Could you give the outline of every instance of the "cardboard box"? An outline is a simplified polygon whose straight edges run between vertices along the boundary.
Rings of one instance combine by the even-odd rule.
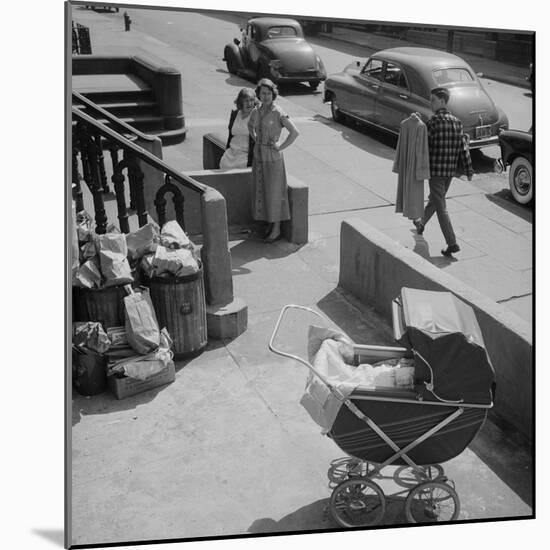
[[[166,368],[144,381],[128,377],[118,378],[112,375],[107,378],[109,388],[118,400],[129,397],[156,387],[172,383],[175,379],[175,365],[171,361]]]

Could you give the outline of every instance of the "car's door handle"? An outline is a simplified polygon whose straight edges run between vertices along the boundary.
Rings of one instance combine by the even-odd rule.
[[[403,94],[399,94],[399,97],[403,99],[409,99],[409,96]]]
[[[379,85],[372,84],[371,87],[371,88],[375,89],[378,89],[379,87]]]

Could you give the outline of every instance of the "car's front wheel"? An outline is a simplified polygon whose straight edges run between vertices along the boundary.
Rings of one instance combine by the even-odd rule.
[[[531,163],[525,157],[517,157],[512,163],[509,174],[509,184],[512,195],[517,202],[521,204],[528,204],[533,198],[534,191],[533,180],[533,175]]]
[[[341,112],[338,106],[337,100],[335,95],[333,95],[331,99],[331,111],[332,117],[335,122],[343,123],[345,119],[344,115]]]
[[[233,51],[228,47],[226,47],[224,54],[224,58],[226,62],[227,70],[230,74],[236,74],[237,72],[237,65]]]

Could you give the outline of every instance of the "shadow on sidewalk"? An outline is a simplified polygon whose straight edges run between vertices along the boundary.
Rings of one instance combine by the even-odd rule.
[[[153,401],[156,397],[166,386],[160,386],[119,400],[106,388],[104,392],[93,396],[86,396],[80,395],[73,387],[72,392],[72,427],[78,424],[83,416],[97,415],[102,414],[108,414],[135,409],[139,406]],[[223,340],[210,340],[203,353],[207,353],[221,348],[225,346]],[[176,381],[179,372],[197,358],[190,358],[185,360],[175,361]]]
[[[394,160],[394,150],[397,145],[397,137],[368,126],[351,121],[346,121],[344,124],[336,122],[332,119],[316,113],[312,118],[316,121],[337,130],[345,141],[370,154],[389,160]],[[365,142],[364,136],[368,137],[369,141]]]
[[[245,266],[250,263],[261,258],[268,260],[275,260],[289,256],[299,250],[302,246],[281,239],[271,244],[265,243],[256,233],[251,233],[248,237],[244,236],[242,240],[230,248],[232,267],[232,274],[235,276],[248,274],[252,271]]]
[[[248,528],[248,532],[253,534],[291,532],[315,531],[332,530],[343,530],[332,517],[329,510],[330,500],[331,499],[327,498],[316,501],[301,508],[285,516],[278,521],[268,518],[262,518],[257,520]],[[386,510],[383,521],[376,527],[384,525],[406,525],[407,521],[404,512],[404,505],[405,497],[395,497],[390,500],[386,499]]]

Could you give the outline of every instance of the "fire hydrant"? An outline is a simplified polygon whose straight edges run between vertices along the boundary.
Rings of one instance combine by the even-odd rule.
[[[131,18],[130,17],[126,11],[125,11],[123,15],[125,28],[125,31],[130,31]]]

